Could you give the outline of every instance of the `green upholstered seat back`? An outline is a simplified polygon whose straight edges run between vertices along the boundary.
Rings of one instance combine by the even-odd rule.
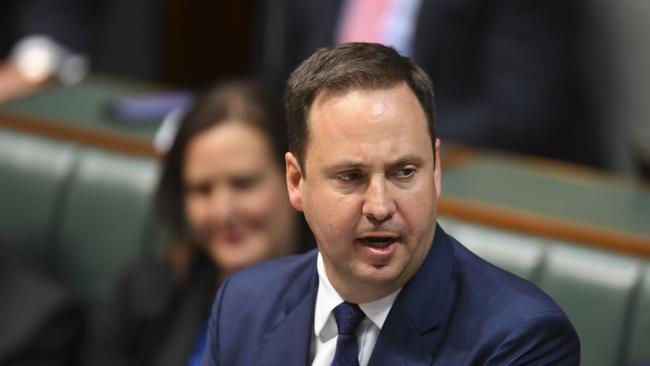
[[[469,249],[480,257],[491,263],[520,277],[533,281],[537,279],[538,272],[544,256],[545,248],[542,239],[525,236],[476,225],[454,223],[447,220],[442,220],[442,227]]]
[[[638,288],[637,296],[631,311],[632,316],[629,323],[631,330],[629,333],[628,345],[629,345],[626,357],[627,364],[644,361],[646,364],[650,362],[650,264],[646,264]]]
[[[628,316],[640,276],[642,264],[638,259],[603,251],[568,245],[557,244],[550,247],[547,254],[538,284],[545,291],[558,303],[570,318],[578,333],[581,341],[582,364],[593,366],[621,366],[629,320]]]
[[[71,144],[37,137],[0,128],[0,242],[14,246],[25,255],[42,264],[46,264],[49,249],[54,232],[59,209],[65,194],[69,177],[74,168],[77,155],[77,148]]]
[[[133,257],[151,250],[155,235],[152,217],[152,197],[158,177],[158,163],[153,160],[88,149],[81,155],[76,173],[73,178],[66,203],[61,212],[61,220],[56,251],[57,268],[70,283],[75,287],[94,310],[106,298],[118,274]]]

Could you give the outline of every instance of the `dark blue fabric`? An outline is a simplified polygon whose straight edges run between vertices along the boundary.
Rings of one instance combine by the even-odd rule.
[[[334,366],[359,366],[358,355],[358,344],[355,333],[358,326],[365,316],[358,305],[344,302],[333,309],[333,313],[337,324],[338,334],[335,355],[331,365]]]
[[[570,366],[579,365],[580,347],[574,328],[560,308],[537,287],[478,258],[438,227],[432,246],[421,268],[399,294],[383,326],[369,361],[369,366],[420,365],[541,365]],[[202,366],[219,365],[237,366],[250,365],[304,365],[309,363],[315,301],[318,285],[316,266],[316,251],[304,255],[285,258],[265,263],[240,272],[229,278],[219,290],[209,323],[207,347],[202,360]]]

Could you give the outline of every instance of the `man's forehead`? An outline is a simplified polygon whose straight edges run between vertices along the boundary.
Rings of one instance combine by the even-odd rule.
[[[344,91],[325,92],[319,95],[312,106],[309,136],[306,152],[314,157],[311,150],[317,146],[319,151],[318,160],[330,160],[339,154],[359,154],[379,149],[399,155],[407,153],[411,155],[419,152],[423,144],[431,145],[427,120],[418,100],[407,84],[403,83],[386,89],[352,89]],[[326,151],[328,156],[319,156]]]
[[[389,90],[403,86],[407,87],[415,97],[415,94],[405,81],[398,81],[394,83],[387,83],[384,85],[376,86],[358,86],[354,85],[338,88],[329,88],[327,87],[319,89],[315,94],[312,102],[310,106],[310,110],[313,110],[315,106],[321,105],[334,98],[344,96],[350,94],[367,93],[369,92]]]
[[[428,130],[428,118],[419,100],[407,83],[403,82],[384,88],[350,88],[343,90],[332,90],[326,89],[319,92],[311,105],[307,115],[307,125],[310,130],[315,120],[324,119],[338,125],[338,119],[334,117],[355,113],[362,118],[371,117],[375,115],[399,111],[403,113],[407,112],[411,116],[423,121]],[[399,118],[395,122],[402,122]]]

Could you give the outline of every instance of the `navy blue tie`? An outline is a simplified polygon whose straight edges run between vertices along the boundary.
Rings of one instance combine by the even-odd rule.
[[[358,346],[355,332],[358,326],[365,316],[358,305],[344,302],[332,310],[338,327],[338,335],[335,355],[331,366],[359,366],[358,355]]]

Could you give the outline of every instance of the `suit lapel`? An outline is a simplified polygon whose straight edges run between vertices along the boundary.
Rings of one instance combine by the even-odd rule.
[[[396,308],[394,306],[381,332],[369,362],[369,366],[393,366],[430,365],[432,361],[430,352],[422,345],[419,335],[416,329],[410,324],[410,320],[403,308]]]
[[[310,276],[306,286],[299,286],[300,279],[296,280],[294,285],[284,299],[283,313],[278,321],[265,335],[262,342],[261,359],[264,366],[304,365],[308,364],[315,302],[318,285],[318,279],[316,269],[316,257],[314,257],[313,263],[306,275]]]
[[[416,274],[402,290],[391,310],[381,331],[368,366],[421,365],[429,365],[433,363],[436,351],[441,342],[443,335],[443,323],[449,311],[447,301],[453,267],[453,256],[448,237],[441,228],[437,226],[433,243],[427,257]]]

